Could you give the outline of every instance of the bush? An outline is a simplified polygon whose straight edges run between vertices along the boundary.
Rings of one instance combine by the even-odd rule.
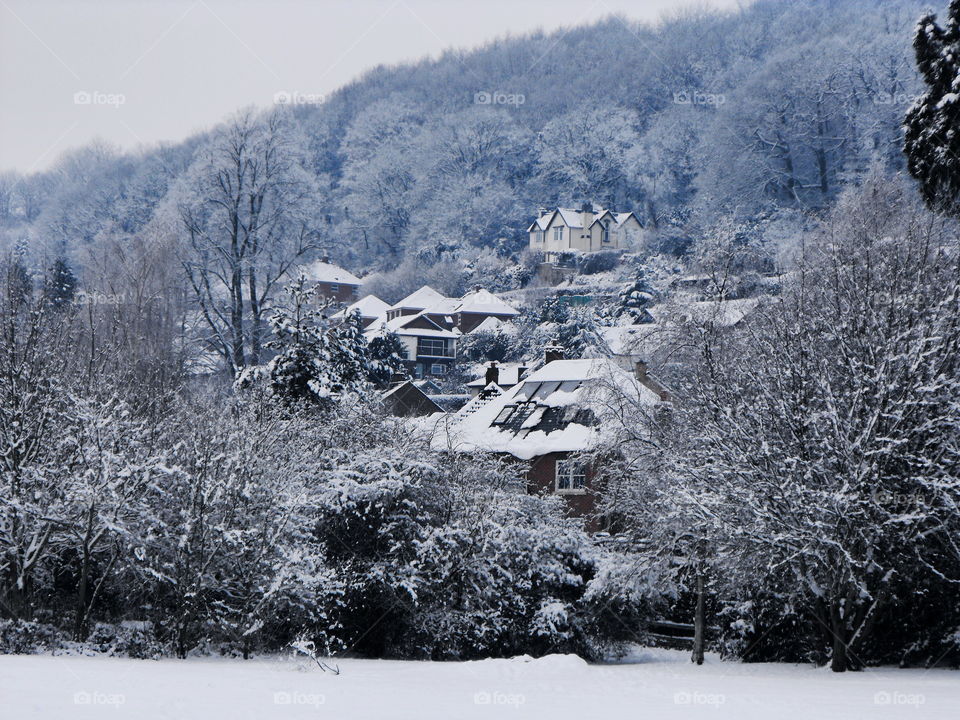
[[[156,638],[153,628],[152,623],[124,623],[117,625],[102,623],[98,623],[83,644],[96,652],[112,656],[140,659],[158,659],[165,654],[165,648]]]
[[[65,639],[58,629],[50,625],[14,619],[0,619],[0,654],[34,654],[50,652],[64,646]]]

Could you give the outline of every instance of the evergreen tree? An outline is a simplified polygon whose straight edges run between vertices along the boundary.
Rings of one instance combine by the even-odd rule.
[[[55,308],[61,308],[72,302],[76,294],[77,280],[66,260],[62,257],[58,257],[51,267],[44,281],[43,294],[44,300]]]
[[[18,308],[24,306],[31,296],[33,289],[32,281],[20,254],[14,254],[3,265],[5,277],[5,284],[9,297],[9,301],[12,306]]]
[[[270,321],[274,337],[267,345],[278,353],[268,366],[271,388],[282,398],[293,401],[304,400],[319,403],[324,403],[350,392],[362,393],[367,380],[369,364],[366,345],[359,314],[351,313],[342,324],[330,329],[316,300],[316,289],[307,287],[306,278],[302,276],[288,287],[289,305],[277,309]]]
[[[632,283],[628,285],[621,291],[618,305],[615,311],[617,317],[629,316],[632,320],[633,324],[652,323],[654,319],[647,309],[655,301],[655,292],[647,280],[643,268],[639,268]]]
[[[368,379],[377,386],[386,387],[396,375],[407,376],[406,368],[403,361],[407,358],[407,353],[397,333],[383,332],[373,337],[370,341],[368,347],[369,360]]]
[[[942,29],[936,22],[936,15],[930,14],[919,20],[914,40],[915,54],[918,68],[928,89],[908,111],[905,121],[905,139],[904,146],[910,174],[919,181],[922,195],[931,208],[960,216],[960,133],[956,133],[960,125],[960,6],[960,0],[951,0],[946,26]]]

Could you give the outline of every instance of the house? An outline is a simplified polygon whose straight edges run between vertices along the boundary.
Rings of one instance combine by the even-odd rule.
[[[502,391],[511,390],[518,382],[522,381],[529,370],[526,366],[518,363],[506,364],[500,364],[492,360],[485,369],[484,375],[466,384],[472,398],[477,397],[481,391],[492,383],[497,385]]]
[[[446,329],[456,329],[463,334],[470,332],[491,318],[500,321],[509,321],[518,317],[521,313],[494,294],[482,288],[476,288],[459,299],[447,298],[429,286],[423,286],[415,292],[389,307],[386,313],[386,320],[391,321],[401,317],[419,314],[424,314],[436,324]]]
[[[521,313],[494,294],[480,287],[463,296],[454,308],[454,319],[457,327],[464,334],[471,332],[486,322],[492,320],[506,322],[516,319]]]
[[[403,417],[418,417],[443,412],[442,408],[426,395],[423,390],[410,380],[406,380],[395,384],[381,395],[381,400],[386,410],[393,415]]]
[[[433,319],[425,309],[415,314],[395,316],[391,319],[380,318],[372,323],[365,332],[368,341],[380,333],[395,333],[404,345],[407,369],[413,377],[419,379],[429,376],[444,376],[449,372],[456,359],[456,343],[461,334],[458,330],[449,328]]]
[[[329,262],[329,258],[325,258],[300,268],[300,272],[304,274],[310,282],[316,286],[318,294],[329,301],[352,303],[357,300],[361,280],[350,272]]]
[[[581,209],[558,208],[552,211],[541,209],[539,216],[528,228],[530,250],[544,253],[546,262],[557,262],[563,253],[573,251],[587,253],[605,250],[625,250],[635,245],[643,226],[639,219],[633,212],[617,213],[606,209],[596,208],[591,203],[584,203]]]
[[[437,426],[432,437],[434,449],[458,452],[489,452],[507,455],[529,463],[526,479],[528,492],[558,494],[564,498],[572,515],[588,518],[588,529],[600,530],[600,521],[595,517],[599,469],[582,458],[615,438],[624,414],[634,408],[651,409],[670,400],[666,389],[647,373],[645,364],[639,362],[632,373],[610,359],[559,360],[555,349],[549,349],[543,366],[506,391],[493,381],[456,414]]]
[[[352,312],[358,312],[360,316],[363,328],[367,328],[378,319],[385,316],[390,306],[384,301],[374,295],[370,294],[353,303],[334,315],[332,319],[341,319]]]

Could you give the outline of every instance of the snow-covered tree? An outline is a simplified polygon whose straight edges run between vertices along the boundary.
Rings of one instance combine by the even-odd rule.
[[[960,1],[952,0],[949,7],[947,20],[943,28],[937,24],[935,15],[927,14],[918,22],[914,38],[914,47],[917,66],[927,87],[926,92],[915,102],[906,115],[904,145],[909,171],[919,182],[923,197],[932,207],[955,214],[960,213],[960,139],[956,131],[960,121]]]

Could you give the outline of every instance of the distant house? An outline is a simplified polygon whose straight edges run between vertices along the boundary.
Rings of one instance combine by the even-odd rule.
[[[365,332],[368,341],[380,333],[395,333],[405,347],[407,368],[413,377],[419,379],[429,376],[442,376],[447,374],[456,359],[456,343],[461,334],[458,330],[448,328],[432,319],[425,310],[411,315],[398,315],[389,320],[381,318],[370,325]]]
[[[390,306],[386,302],[372,294],[365,296],[334,315],[333,319],[339,319],[344,317],[351,312],[358,312],[360,316],[363,327],[367,328],[376,320],[385,316]]]
[[[526,478],[528,492],[557,494],[564,497],[572,515],[590,517],[589,527],[594,530],[601,529],[595,514],[598,488],[595,483],[598,469],[583,459],[583,455],[597,449],[610,436],[626,403],[652,408],[669,399],[666,390],[649,375],[641,362],[631,373],[610,359],[563,360],[549,358],[546,364],[506,391],[493,381],[447,422],[438,424],[432,439],[434,449],[468,453],[489,452],[508,455],[530,463]]]
[[[357,300],[362,281],[350,272],[338,266],[331,264],[326,258],[305,266],[300,269],[310,282],[316,286],[319,295],[331,301],[347,303],[352,303]]]
[[[390,307],[386,313],[386,320],[392,321],[400,317],[423,313],[437,324],[447,329],[456,329],[465,334],[475,329],[487,320],[491,318],[501,321],[509,321],[518,317],[521,313],[494,294],[479,287],[458,299],[445,297],[429,286],[424,286]]]
[[[465,334],[471,332],[486,321],[493,319],[506,322],[516,319],[521,313],[494,294],[482,288],[478,288],[463,296],[454,308],[454,317],[456,325],[461,332]]]
[[[550,211],[541,209],[539,217],[528,227],[530,250],[544,253],[547,262],[556,262],[561,253],[573,251],[588,253],[604,250],[620,250],[629,248],[635,243],[643,227],[639,219],[633,212],[617,213],[585,203],[580,210],[560,208]]]
[[[414,382],[408,380],[395,384],[381,395],[381,401],[388,412],[393,415],[403,417],[416,417],[443,412],[442,408],[438,405]]]

